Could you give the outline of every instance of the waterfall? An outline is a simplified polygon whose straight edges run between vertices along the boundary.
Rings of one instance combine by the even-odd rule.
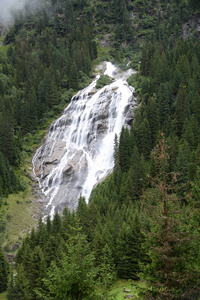
[[[104,62],[104,75],[111,76],[111,83],[99,89],[96,89],[96,83],[100,76],[99,74],[90,85],[76,94],[71,100],[70,104],[66,108],[60,118],[53,122],[50,127],[44,143],[36,152],[33,158],[33,172],[37,179],[41,190],[43,192],[46,205],[44,215],[50,214],[53,217],[55,210],[62,211],[67,205],[71,210],[76,209],[79,196],[82,195],[88,200],[94,185],[101,181],[111,172],[114,165],[113,153],[115,133],[119,136],[122,126],[130,124],[133,119],[133,108],[136,104],[133,94],[135,89],[130,87],[126,81],[130,75],[134,73],[131,69],[123,72],[109,62]]]

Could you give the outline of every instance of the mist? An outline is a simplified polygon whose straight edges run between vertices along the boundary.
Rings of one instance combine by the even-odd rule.
[[[25,14],[28,11],[34,11],[40,4],[40,0],[0,0],[0,24],[4,26],[8,25],[13,23],[16,15],[19,13]]]

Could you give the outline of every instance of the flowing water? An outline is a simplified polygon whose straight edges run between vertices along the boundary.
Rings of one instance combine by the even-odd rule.
[[[38,181],[39,186],[43,193],[45,201],[44,216],[49,214],[53,217],[55,210],[62,211],[65,206],[68,206],[71,210],[76,209],[78,199],[81,195],[85,197],[87,202],[94,186],[108,175],[112,170],[114,163],[113,154],[115,133],[119,136],[122,126],[129,126],[133,119],[133,108],[136,104],[133,94],[135,90],[127,84],[127,78],[134,73],[131,69],[123,72],[109,62],[105,62],[103,74],[112,77],[112,83],[96,90],[96,82],[100,76],[99,74],[90,85],[76,94],[72,99],[70,103],[64,111],[61,117],[51,124],[50,128],[43,145],[37,150],[33,159],[33,172]]]

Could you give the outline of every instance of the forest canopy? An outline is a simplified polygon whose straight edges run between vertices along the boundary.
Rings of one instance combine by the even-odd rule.
[[[25,139],[30,134],[35,134],[45,123],[49,116],[56,116],[68,103],[74,92],[84,87],[90,80],[96,60],[106,59],[101,44],[107,47],[106,57],[124,66],[123,62],[130,61],[130,66],[137,66],[138,72],[129,79],[129,83],[135,86],[138,105],[134,112],[134,119],[130,130],[123,128],[119,137],[115,136],[114,171],[92,192],[88,206],[81,196],[75,213],[65,208],[61,217],[57,212],[52,220],[48,216],[46,224],[39,220],[37,229],[33,229],[23,241],[16,255],[16,269],[10,269],[4,255],[0,253],[0,286],[0,293],[8,288],[8,300],[31,299],[97,299],[96,285],[100,285],[108,299],[112,299],[109,292],[114,282],[119,278],[134,281],[144,280],[145,285],[137,290],[140,299],[200,299],[199,214],[200,144],[200,34],[194,24],[199,20],[200,1],[118,0],[103,1],[73,0],[44,1],[36,13],[17,16],[14,23],[7,32],[0,50],[0,233],[4,232],[6,221],[1,208],[4,204],[4,199],[10,194],[24,189],[19,173],[25,149]],[[108,78],[102,76],[98,82],[99,87],[108,83]],[[109,34],[109,43],[103,36]]]

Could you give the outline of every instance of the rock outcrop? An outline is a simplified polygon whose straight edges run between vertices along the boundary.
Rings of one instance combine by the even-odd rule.
[[[81,194],[88,199],[93,186],[105,178],[105,176],[111,172],[113,165],[113,151],[115,134],[119,135],[121,130],[122,126],[130,126],[133,120],[133,108],[137,104],[133,95],[134,89],[127,84],[126,80],[133,72],[129,70],[123,72],[119,70],[112,65],[107,63],[107,67],[106,74],[115,78],[112,83],[98,90],[95,89],[97,78],[85,89],[77,93],[72,100],[59,119],[52,123],[45,141],[41,148],[37,151],[33,160],[34,172],[48,204],[46,207],[46,213],[54,215],[55,209],[61,211],[66,205],[72,210],[76,208],[78,199]],[[105,68],[105,62],[101,66],[104,71]]]

